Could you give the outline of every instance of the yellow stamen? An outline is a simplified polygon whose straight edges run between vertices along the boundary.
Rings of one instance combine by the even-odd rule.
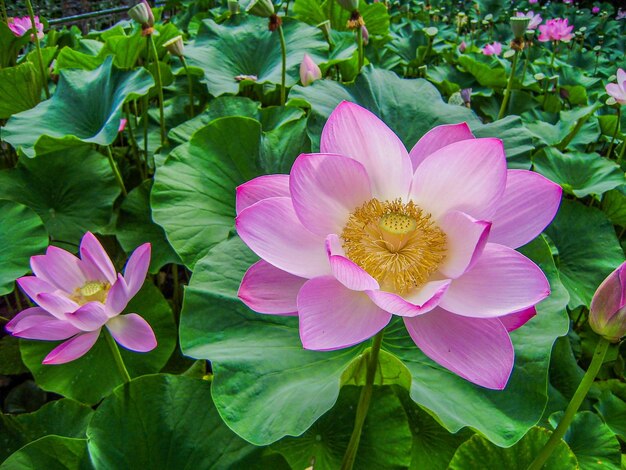
[[[446,236],[431,219],[430,214],[424,214],[422,210],[412,202],[404,203],[399,199],[382,202],[373,198],[355,210],[350,216],[342,232],[343,246],[347,257],[364,269],[377,280],[383,289],[401,293],[424,284],[440,265],[445,257],[446,251]]]
[[[100,281],[87,281],[82,287],[76,288],[71,298],[80,305],[84,305],[86,303],[94,301],[104,303],[106,299],[111,286],[108,282]]]

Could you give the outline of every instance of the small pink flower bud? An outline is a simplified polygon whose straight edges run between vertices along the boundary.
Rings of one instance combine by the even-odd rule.
[[[464,53],[467,47],[467,43],[466,45],[465,41],[462,41],[458,48],[458,49],[460,53]]]
[[[125,128],[127,124],[127,120],[126,118],[122,118],[120,121],[120,124],[118,129],[118,133],[124,131]]]
[[[366,45],[369,43],[369,33],[365,25],[363,25],[361,26],[362,34],[363,44]]]
[[[322,74],[320,69],[318,66],[308,54],[304,54],[303,60],[300,66],[300,78],[303,86],[307,86],[317,80],[322,79]]]
[[[620,338],[626,335],[626,262],[624,262],[603,281],[596,291],[593,297],[590,308],[589,323],[591,327],[595,332],[611,342],[618,342]]]

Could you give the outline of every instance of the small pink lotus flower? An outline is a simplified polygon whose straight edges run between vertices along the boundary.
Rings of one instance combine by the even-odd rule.
[[[573,37],[572,31],[574,27],[573,25],[568,25],[568,19],[551,19],[544,25],[539,25],[540,34],[538,38],[540,42],[555,41],[569,42]]]
[[[594,14],[598,14],[600,11],[600,7],[596,6],[593,6],[591,12]]]
[[[514,353],[508,332],[524,324],[535,314],[534,305],[549,295],[549,284],[539,267],[514,249],[534,239],[552,219],[560,203],[561,188],[537,173],[523,170],[508,170],[502,142],[493,138],[475,138],[465,123],[439,126],[426,133],[408,153],[398,136],[377,117],[358,105],[344,101],[332,112],[321,134],[320,153],[299,155],[289,174],[260,176],[236,188],[236,227],[240,237],[261,259],[246,272],[237,295],[250,308],[263,314],[298,315],[301,342],[306,349],[325,351],[349,347],[372,337],[389,323],[393,315],[401,316],[412,339],[428,357],[469,381],[491,389],[504,389],[513,366]]]
[[[538,26],[543,22],[542,17],[538,14],[534,14],[533,10],[526,12],[528,13],[517,12],[516,16],[519,17],[525,17],[530,18],[530,22],[527,28],[529,30],[536,30]]]
[[[598,334],[612,342],[619,342],[622,337],[626,335],[626,262],[624,262],[604,280],[595,293],[592,300],[590,309],[589,322],[592,329]]]
[[[623,9],[619,8],[615,19],[618,20],[620,20],[626,18],[626,10],[621,10]]]
[[[620,104],[626,104],[626,72],[621,68],[617,70],[617,83],[613,83],[607,84],[605,88],[607,93],[611,96]]]
[[[529,0],[529,4],[534,4],[538,3],[538,0]]]
[[[30,265],[35,276],[26,276],[17,280],[20,287],[38,306],[29,308],[16,315],[6,326],[6,330],[16,337],[41,340],[67,340],[52,350],[43,361],[44,364],[63,364],[79,358],[88,352],[96,342],[104,325],[116,341],[125,348],[140,352],[146,352],[155,348],[157,344],[153,330],[141,316],[135,313],[120,315],[130,300],[140,289],[144,282],[150,261],[151,244],[147,243],[137,248],[128,260],[123,276],[117,273],[106,252],[93,234],[88,232],[83,236],[80,246],[80,259],[60,248],[50,246],[45,255],[33,256]]]
[[[303,86],[307,86],[317,80],[322,79],[322,73],[319,67],[308,54],[305,53],[302,61],[300,65],[300,76],[301,82]]]
[[[24,35],[32,30],[32,25],[31,20],[29,16],[19,18],[15,17],[13,18],[9,18],[7,24],[9,28],[16,36],[20,37]],[[43,28],[43,24],[39,21],[39,17],[35,15],[35,25],[37,32],[37,36],[40,40],[44,37]],[[34,35],[31,34],[31,40],[34,40]]]
[[[485,45],[482,49],[483,54],[488,56],[501,54],[502,50],[502,44],[498,42],[496,42],[489,44]]]

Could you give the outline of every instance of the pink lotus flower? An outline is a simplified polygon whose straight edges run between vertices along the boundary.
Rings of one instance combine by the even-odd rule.
[[[498,42],[493,42],[495,43],[488,44],[483,47],[482,51],[484,55],[497,55],[501,54],[502,50],[502,44]]]
[[[540,42],[557,41],[569,42],[573,37],[572,31],[574,26],[572,25],[568,25],[568,19],[551,19],[544,25],[539,25],[540,34],[538,38]]]
[[[598,6],[594,6],[591,11],[594,14],[598,14],[600,12],[600,8]]]
[[[529,0],[529,4],[534,4],[538,3],[538,0]]]
[[[618,20],[620,20],[626,18],[626,10],[622,10],[621,7],[618,11],[615,19]]]
[[[620,104],[626,104],[626,72],[621,68],[617,70],[617,83],[613,83],[607,84],[605,88],[607,93],[611,96]]]
[[[128,260],[123,276],[117,273],[106,252],[93,234],[87,232],[82,239],[80,246],[80,259],[60,248],[50,246],[45,255],[33,256],[30,265],[35,276],[26,276],[17,280],[20,287],[39,306],[26,309],[14,317],[6,326],[7,331],[17,337],[41,340],[67,340],[52,350],[43,361],[44,364],[60,364],[72,361],[86,354],[96,342],[104,325],[116,341],[125,348],[140,352],[148,352],[156,347],[156,338],[149,324],[139,315],[135,313],[120,315],[130,300],[143,285],[150,261],[151,245],[147,243],[137,248]]]
[[[29,16],[19,18],[15,17],[13,18],[9,18],[7,24],[9,28],[15,36],[21,37],[32,30],[32,25],[31,20]],[[39,21],[39,17],[35,15],[35,25],[37,32],[37,36],[40,40],[44,37],[43,28],[43,24]],[[34,35],[31,34],[31,40],[34,40]]]
[[[349,347],[372,337],[388,324],[394,314],[402,317],[414,342],[430,358],[469,381],[493,389],[503,389],[513,368],[514,353],[508,332],[520,326],[535,314],[534,305],[549,295],[549,285],[542,271],[531,261],[513,249],[534,239],[552,219],[560,203],[561,188],[535,172],[507,169],[502,141],[492,138],[475,139],[466,123],[436,127],[421,138],[409,153],[395,133],[373,114],[353,103],[343,102],[333,111],[321,134],[321,153],[299,155],[289,175],[260,176],[236,188],[237,230],[243,241],[262,259],[248,269],[239,288],[239,298],[250,308],[263,314],[298,315],[301,342],[306,349],[325,351]]]
[[[306,52],[300,66],[300,76],[301,82],[303,86],[307,86],[314,82],[322,78],[322,73],[319,67]]]
[[[529,30],[536,30],[538,26],[543,22],[542,17],[538,14],[533,14],[535,13],[531,10],[526,13],[525,14],[521,12],[517,12],[516,16],[519,17],[525,17],[530,18],[530,22],[527,28]]]
[[[593,297],[590,309],[589,322],[592,329],[598,334],[604,337],[611,342],[619,342],[622,337],[626,335],[626,261],[606,278],[598,288]]]

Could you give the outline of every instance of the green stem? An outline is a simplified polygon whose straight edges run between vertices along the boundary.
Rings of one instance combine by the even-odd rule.
[[[41,50],[40,42],[38,36],[38,32],[35,23],[35,18],[34,11],[32,5],[31,0],[26,0],[26,4],[30,18],[31,22],[32,29],[31,30],[34,38],[37,54],[42,82],[47,100],[50,98],[50,93],[48,87],[48,81]]]
[[[280,98],[281,106],[285,106],[286,100],[286,45],[282,25],[278,25],[278,30],[281,48],[282,67],[281,74],[281,87]]]
[[[125,366],[118,347],[114,339],[107,329],[104,334],[113,356],[115,362],[117,366],[121,376],[125,383],[131,382],[131,378]]]
[[[556,50],[557,46],[556,47],[556,42],[553,42],[552,55],[550,65],[553,75],[554,73],[554,62],[556,54]]]
[[[129,138],[130,144],[132,148],[133,157],[135,161],[138,170],[141,176],[143,182],[147,178],[147,174],[144,167],[143,163],[139,155],[139,151],[136,139],[134,134],[133,121],[131,120],[130,107],[129,105],[126,105],[126,111],[125,113],[127,121],[127,127]],[[136,126],[136,119],[135,124]]]
[[[148,158],[148,152],[149,148],[148,139],[148,121],[149,117],[148,112],[149,102],[147,94],[142,100],[142,121],[143,125],[144,151],[144,157],[147,162]]]
[[[188,82],[189,95],[190,101],[190,113],[191,117],[195,117],[194,107],[193,84],[192,78],[189,72],[187,64],[185,59],[182,55],[180,58],[186,74]]]
[[[167,139],[165,126],[164,109],[164,100],[163,93],[162,80],[157,50],[152,35],[148,35],[148,40],[153,56],[155,69],[156,81],[156,85],[158,94],[159,106],[160,125],[161,135],[161,145],[164,146],[167,144]]]
[[[360,71],[363,66],[364,61],[363,40],[363,36],[362,27],[358,26],[357,27],[357,35],[358,57],[358,69],[359,73]]]
[[[619,131],[621,120],[621,107],[617,107],[617,120],[616,125],[609,148],[607,152],[607,156],[610,160],[611,156],[617,134]]]
[[[118,167],[114,159],[111,148],[110,146],[106,146],[107,152],[107,156],[111,167],[117,182],[121,189],[122,193],[125,197],[128,195],[120,172]]]
[[[383,337],[384,330],[381,330],[374,338],[367,360],[366,378],[364,387],[362,388],[356,412],[355,422],[350,440],[342,461],[341,470],[352,470],[355,461],[363,427],[369,408],[373,390],[374,380],[379,361],[378,359]]]
[[[498,120],[503,118],[506,111],[507,107],[510,97],[512,86],[517,65],[519,55],[519,51],[516,51],[513,58],[510,74],[508,79],[506,88],[500,110],[498,116]]]
[[[550,437],[548,441],[528,468],[528,470],[537,470],[541,469],[565,434],[575,415],[587,394],[603,362],[610,343],[605,338],[600,338],[597,345],[590,365],[566,409],[564,414],[557,427]]]

